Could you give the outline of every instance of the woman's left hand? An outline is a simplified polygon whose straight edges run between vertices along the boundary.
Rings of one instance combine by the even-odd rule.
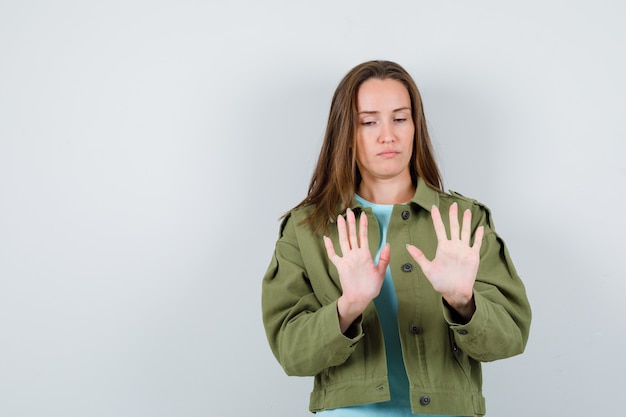
[[[407,250],[419,265],[435,290],[441,294],[445,301],[467,321],[471,318],[475,310],[473,295],[473,288],[477,273],[480,260],[480,250],[484,233],[484,226],[478,227],[474,236],[474,245],[470,246],[471,230],[471,210],[465,210],[461,226],[459,226],[458,205],[454,202],[449,208],[450,228],[450,239],[447,238],[446,229],[437,206],[433,206],[431,213],[438,242],[435,258],[431,261],[427,259],[421,250],[412,245],[407,245]]]

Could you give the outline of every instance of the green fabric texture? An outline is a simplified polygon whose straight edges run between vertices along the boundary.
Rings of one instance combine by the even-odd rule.
[[[522,353],[528,340],[531,318],[531,311],[524,286],[517,273],[503,240],[496,234],[489,209],[482,204],[453,192],[446,194],[431,189],[420,179],[414,196],[409,203],[395,205],[388,228],[388,239],[391,249],[390,267],[398,300],[398,322],[404,361],[410,383],[411,407],[415,414],[484,415],[486,410],[482,389],[481,362],[498,360]],[[314,234],[302,222],[311,213],[311,206],[291,211],[282,223],[274,253],[262,282],[262,314],[268,340],[275,357],[288,375],[315,376],[308,409],[314,411],[390,400],[385,351],[382,331],[373,301],[345,335],[340,332],[336,301],[342,293],[337,271],[327,256],[322,237]],[[474,287],[476,311],[468,324],[457,323],[453,313],[434,290],[406,249],[407,242],[416,245],[431,260],[435,255],[437,240],[430,214],[433,204],[439,207],[445,226],[449,226],[448,209],[456,201],[460,214],[466,209],[472,210],[472,232],[480,225],[485,226],[480,265]],[[376,219],[370,209],[360,207],[355,201],[352,209],[367,214],[370,251],[375,256],[381,236]],[[339,253],[337,226],[331,222],[328,233]]]

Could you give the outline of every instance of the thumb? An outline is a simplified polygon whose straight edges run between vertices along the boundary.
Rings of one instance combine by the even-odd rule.
[[[428,269],[431,263],[420,249],[413,245],[407,243],[406,248],[409,253],[422,269],[424,272]]]
[[[381,250],[378,261],[377,267],[379,271],[385,271],[390,261],[390,247],[389,243],[386,243]]]

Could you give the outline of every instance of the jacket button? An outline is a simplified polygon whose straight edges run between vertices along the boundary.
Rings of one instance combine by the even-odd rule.
[[[410,216],[410,212],[408,210],[404,210],[403,212],[402,210],[401,216],[403,220],[408,220]]]
[[[464,329],[461,329],[457,330],[457,333],[461,335],[466,335],[468,334],[468,330]]]
[[[413,323],[410,327],[410,332],[415,335],[416,335],[420,333],[420,327],[418,325],[414,324]]]
[[[406,263],[402,265],[402,271],[405,272],[411,272],[413,269],[413,265],[410,263]]]
[[[425,395],[420,398],[420,403],[422,406],[426,406],[426,405],[430,404],[431,400],[429,396],[427,395]]]

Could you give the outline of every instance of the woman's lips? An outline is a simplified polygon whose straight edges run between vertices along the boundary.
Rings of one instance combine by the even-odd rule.
[[[391,150],[386,150],[378,154],[382,157],[385,158],[391,158],[397,155],[398,153],[398,152]]]

